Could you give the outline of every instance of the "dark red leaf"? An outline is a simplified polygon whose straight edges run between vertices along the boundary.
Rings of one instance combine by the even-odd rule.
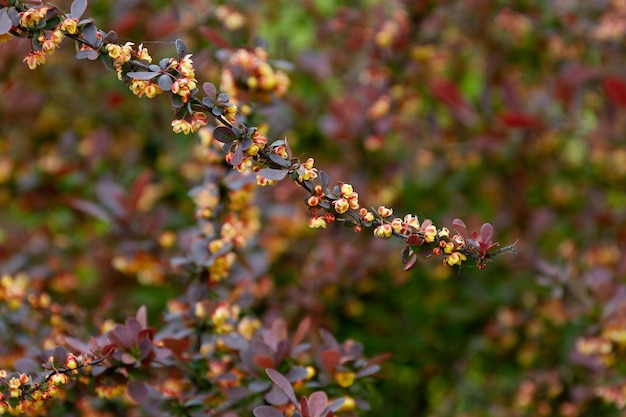
[[[307,316],[300,322],[293,336],[292,341],[292,347],[299,345],[306,335],[309,333],[311,325],[311,318]]]
[[[413,234],[408,237],[407,242],[409,245],[416,246],[421,246],[423,242],[422,238],[418,235],[417,234]]]
[[[453,110],[457,110],[468,107],[468,104],[458,88],[453,82],[444,79],[440,79],[432,82],[430,86],[433,96],[437,99],[445,104]]]
[[[510,111],[504,113],[499,116],[500,120],[508,127],[514,128],[537,129],[541,128],[543,124],[542,121],[535,117],[519,112]]]
[[[622,79],[618,77],[612,76],[608,76],[602,81],[602,85],[606,93],[613,103],[620,107],[626,107],[626,82]]]
[[[486,224],[483,224],[480,230],[479,242],[481,242],[487,244],[491,242],[493,238],[494,232],[493,226],[489,223],[484,223]]]
[[[330,349],[326,349],[320,353],[320,359],[322,363],[329,373],[334,374],[336,367],[340,360],[342,355],[339,351]]]
[[[140,208],[138,206],[141,199],[148,186],[149,186],[153,176],[151,171],[145,170],[136,178],[131,187],[128,200],[128,206],[131,211],[136,211]]]
[[[305,396],[302,396],[300,400],[300,410],[303,417],[311,417],[310,414],[308,404],[308,402]]]
[[[208,40],[219,48],[230,49],[232,48],[232,45],[221,35],[219,31],[211,28],[207,26],[200,26],[198,29],[201,34]]]
[[[253,362],[258,366],[265,369],[268,368],[272,368],[274,365],[274,361],[272,357],[258,354],[253,356]]]
[[[409,260],[405,263],[404,268],[403,266],[404,271],[408,271],[414,267],[418,259],[418,255],[414,253]]]

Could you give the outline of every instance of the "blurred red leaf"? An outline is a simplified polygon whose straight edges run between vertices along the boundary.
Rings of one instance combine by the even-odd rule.
[[[626,81],[618,77],[612,76],[608,76],[602,81],[602,85],[605,92],[611,101],[615,104],[620,107],[626,107]]]
[[[508,127],[515,128],[538,129],[543,126],[543,122],[539,119],[535,117],[521,112],[513,111],[507,111],[499,116],[500,120]]]

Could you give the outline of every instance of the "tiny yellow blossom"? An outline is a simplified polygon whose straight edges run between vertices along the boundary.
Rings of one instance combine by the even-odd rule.
[[[346,212],[347,212],[350,207],[348,200],[344,198],[341,198],[334,201],[333,204],[335,210],[338,214],[342,214]]]

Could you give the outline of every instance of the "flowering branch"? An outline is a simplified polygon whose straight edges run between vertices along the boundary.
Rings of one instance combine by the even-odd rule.
[[[226,161],[240,172],[251,170],[257,172],[257,185],[269,185],[288,177],[309,194],[305,201],[310,211],[309,228],[324,228],[330,223],[338,221],[360,233],[365,228],[372,228],[375,236],[381,238],[397,237],[407,243],[401,255],[405,270],[412,269],[419,257],[442,256],[444,265],[453,266],[460,265],[468,259],[472,259],[480,270],[486,267],[486,262],[501,252],[515,252],[515,244],[499,248],[499,243],[493,241],[493,228],[488,222],[477,232],[470,234],[462,221],[457,219],[452,223],[457,234],[452,234],[447,227],[438,228],[428,219],[420,222],[416,215],[394,216],[392,209],[384,206],[369,210],[359,205],[359,195],[349,183],[340,183],[330,188],[328,175],[314,167],[314,159],[310,158],[303,162],[293,155],[286,139],[268,143],[268,139],[260,134],[257,127],[245,125],[236,105],[230,102],[229,94],[218,92],[212,83],[203,83],[204,98],[200,98],[191,55],[181,40],[176,41],[177,57],[160,59],[159,64],[153,64],[147,49],[141,45],[134,51],[130,42],[119,46],[115,33],[98,30],[92,20],[79,20],[86,7],[86,0],[76,0],[72,5],[70,15],[65,15],[52,6],[28,7],[22,2],[4,9],[0,23],[0,36],[12,35],[33,38],[33,49],[24,60],[31,69],[45,62],[45,56],[52,53],[66,36],[78,41],[77,59],[102,60],[107,68],[116,71],[119,79],[127,84],[136,96],[152,98],[165,92],[169,94],[175,114],[172,126],[174,132],[188,134],[194,132],[207,125],[207,116],[214,118],[220,125],[213,130],[214,139],[222,143]],[[265,61],[266,55],[259,50],[251,54],[242,52],[233,59],[255,75],[247,78],[246,83],[249,87],[262,89],[279,94],[285,90],[286,78],[281,72],[275,72]]]

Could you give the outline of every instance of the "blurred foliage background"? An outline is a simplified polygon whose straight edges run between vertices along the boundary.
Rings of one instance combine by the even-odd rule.
[[[402,271],[399,242],[381,240],[334,225],[325,230],[308,230],[304,196],[288,182],[260,190],[258,197],[264,220],[259,245],[270,265],[264,281],[272,293],[257,312],[267,317],[283,313],[294,323],[307,314],[339,336],[361,340],[368,354],[393,352],[372,392],[371,415],[468,416],[618,416],[626,403],[620,362],[624,340],[607,336],[607,328],[626,331],[624,295],[626,224],[626,2],[620,0],[552,1],[515,0],[379,1],[282,0],[266,1],[153,0],[91,1],[86,15],[95,18],[101,28],[115,30],[122,40],[146,45],[154,57],[170,56],[175,38],[182,38],[194,54],[198,80],[220,83],[220,49],[266,46],[275,66],[287,69],[292,86],[284,98],[255,104],[255,122],[265,125],[270,138],[288,137],[296,155],[312,156],[333,180],[353,183],[363,206],[389,205],[398,213],[412,213],[443,227],[459,216],[474,230],[491,221],[501,244],[518,243],[519,255],[498,257],[485,271],[447,268],[432,260],[423,260],[410,274]],[[94,315],[93,327],[80,330],[87,336],[107,319],[121,318],[144,303],[155,316],[177,288],[168,258],[182,251],[172,238],[193,225],[193,204],[186,192],[203,178],[203,155],[195,139],[170,133],[171,111],[167,101],[138,99],[98,62],[76,61],[70,42],[33,72],[21,62],[31,46],[21,39],[0,46],[0,272],[27,271],[34,285],[49,287],[54,299],[86,308]],[[612,360],[593,361],[576,349],[585,336],[605,336],[615,343]],[[23,351],[10,323],[2,322],[9,342],[0,346],[4,366]],[[134,202],[130,211],[100,200],[111,186]],[[612,386],[615,396],[604,395]]]

